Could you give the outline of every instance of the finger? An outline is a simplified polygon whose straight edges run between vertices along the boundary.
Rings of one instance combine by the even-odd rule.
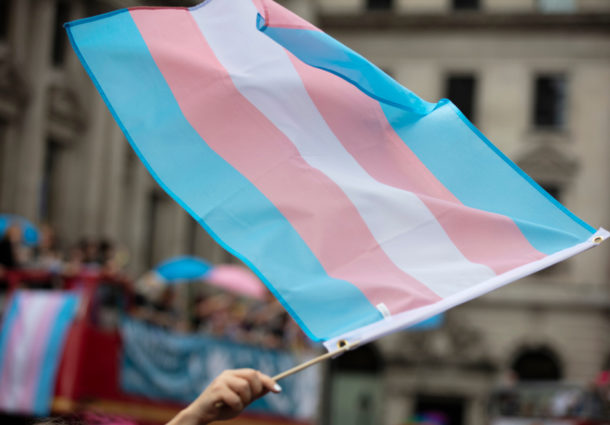
[[[236,375],[248,381],[250,386],[253,399],[262,396],[264,391],[266,392],[264,386],[260,377],[261,373],[253,369],[239,369],[234,371]]]
[[[263,395],[264,391],[266,394],[266,391],[260,378],[258,372],[255,372],[255,373],[252,379],[249,379],[250,387],[252,391],[252,394],[253,398],[257,398]]]
[[[260,372],[258,372],[260,376],[259,380],[260,379],[264,387],[269,391],[271,391],[275,393],[279,393],[282,390],[279,384],[278,384],[270,377]]]
[[[250,368],[244,368],[240,369],[234,369],[233,374],[242,378],[249,380],[256,378],[257,376],[258,371],[255,370]]]
[[[238,394],[234,392],[227,386],[220,394],[220,399],[225,407],[226,406],[232,410],[236,411],[240,411],[244,408],[244,404],[241,399],[241,398]],[[215,404],[215,407],[224,407],[217,404]]]
[[[253,397],[252,390],[250,386],[250,382],[246,379],[240,377],[234,376],[230,376],[226,381],[227,386],[235,393],[240,397],[244,405],[251,402]]]
[[[261,382],[263,386],[266,391],[271,391],[277,393],[281,392],[281,387],[270,377],[256,370],[252,369],[239,369],[235,370],[235,374],[248,380],[255,379]]]

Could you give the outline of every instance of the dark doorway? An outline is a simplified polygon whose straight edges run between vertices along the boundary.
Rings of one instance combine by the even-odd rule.
[[[392,8],[392,0],[367,0],[367,9],[370,10],[388,10]]]
[[[475,10],[479,9],[480,5],[479,4],[479,0],[453,0],[452,2],[453,10]]]
[[[459,397],[424,395],[418,395],[416,400],[414,413],[415,413],[416,420],[420,420],[425,423],[426,420],[434,423],[438,422],[444,425],[464,425],[464,415],[465,399]]]
[[[512,365],[512,368],[520,381],[554,381],[562,379],[563,375],[558,357],[553,351],[546,347],[532,348],[521,351],[516,357]]]

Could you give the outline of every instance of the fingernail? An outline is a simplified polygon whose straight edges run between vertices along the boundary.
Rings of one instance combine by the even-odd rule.
[[[281,392],[282,389],[280,385],[276,383],[273,388],[275,390],[273,391],[280,392]]]

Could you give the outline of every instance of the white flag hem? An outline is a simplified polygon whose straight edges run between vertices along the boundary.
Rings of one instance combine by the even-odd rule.
[[[323,344],[329,352],[337,350],[339,341],[345,341],[349,344],[364,344],[378,338],[423,321],[435,315],[485,294],[514,281],[520,279],[598,245],[600,241],[594,241],[600,237],[606,240],[610,235],[607,230],[601,228],[586,241],[543,258],[539,260],[514,269],[485,281],[473,287],[459,292],[431,305],[402,313],[346,333],[328,340]]]

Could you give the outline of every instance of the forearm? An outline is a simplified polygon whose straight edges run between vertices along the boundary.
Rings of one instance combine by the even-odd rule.
[[[188,408],[181,411],[170,421],[165,425],[206,425],[211,422],[211,420],[207,421],[199,417],[195,414],[191,412]]]

